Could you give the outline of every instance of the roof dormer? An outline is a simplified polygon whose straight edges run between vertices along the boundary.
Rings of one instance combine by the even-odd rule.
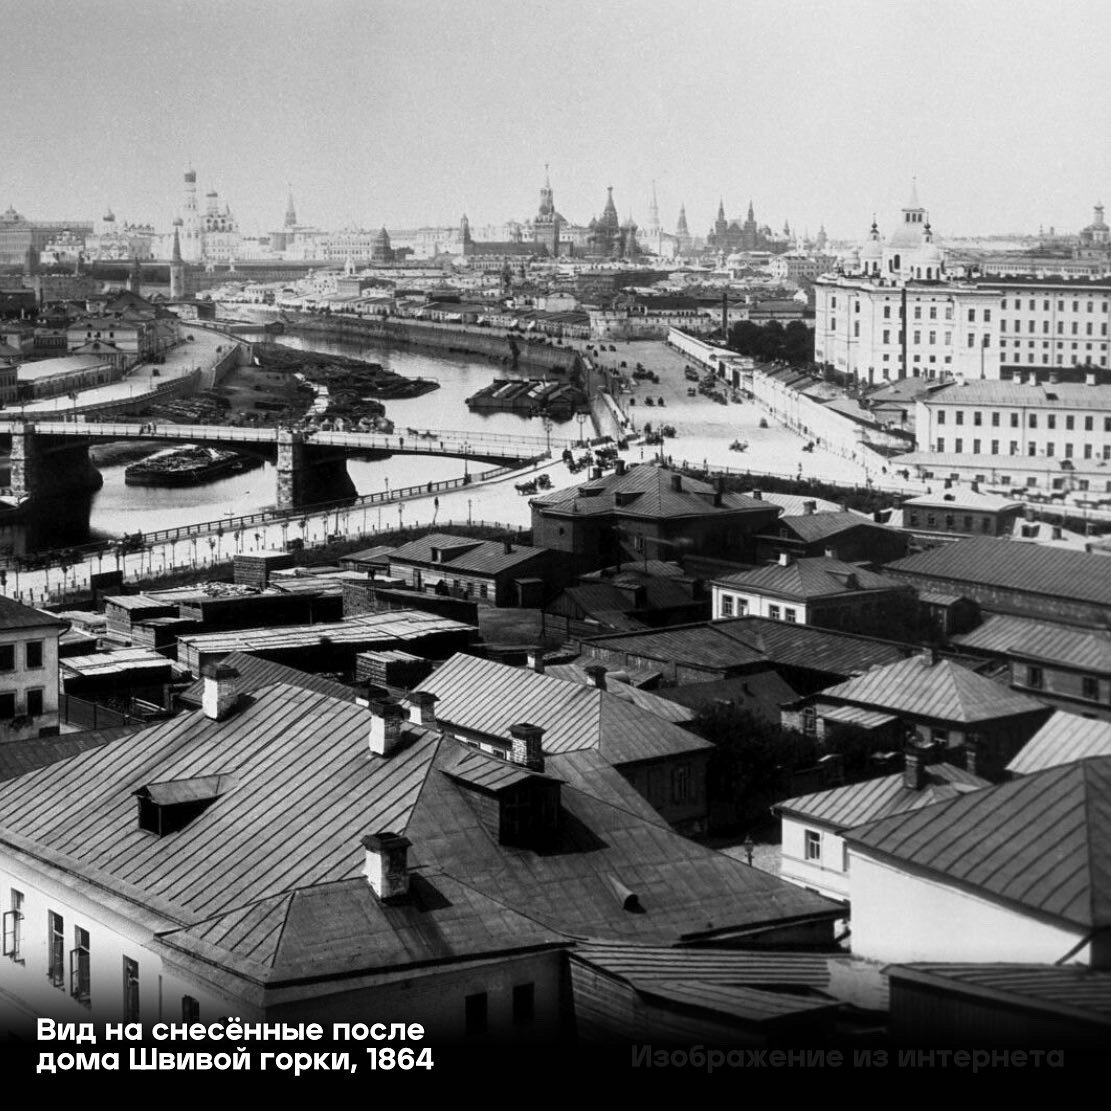
[[[197,817],[230,788],[233,779],[228,773],[148,784],[134,792],[138,802],[138,825],[140,829],[162,836],[179,831]]]

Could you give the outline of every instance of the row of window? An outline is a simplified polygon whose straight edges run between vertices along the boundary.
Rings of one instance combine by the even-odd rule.
[[[1099,679],[1095,676],[1081,676],[1081,698],[1088,701],[1096,702],[1100,700],[1100,688]],[[1025,671],[1025,686],[1032,689],[1040,690],[1044,689],[1045,682],[1044,669],[1038,666],[1026,666]]]
[[[1048,458],[1056,457],[1056,443],[1049,441],[1041,449],[1036,441],[1027,441],[1027,455],[1031,457],[1042,455]],[[965,450],[965,439],[958,437],[952,441],[952,451],[956,454],[963,454]],[[1090,460],[1096,457],[1091,443],[1082,444],[1082,459]],[[1073,442],[1066,442],[1063,446],[1064,452],[1062,457],[1066,459],[1076,458]],[[1098,458],[1104,461],[1111,461],[1111,444],[1103,444]],[[983,454],[983,440],[972,439],[970,450],[971,454]],[[1007,454],[1013,457],[1020,454],[1020,441],[1009,441]],[[1000,440],[991,440],[988,455],[1000,455]],[[947,440],[943,437],[939,437],[936,442],[936,451],[943,454],[947,449]]]
[[[1096,335],[1093,322],[1087,322],[1085,334],[1089,336]],[[1027,321],[1027,333],[1036,333],[1036,321]],[[1079,335],[1079,323],[1074,321],[1071,325],[1070,335]],[[1042,334],[1050,334],[1050,321],[1042,321]],[[1065,334],[1064,323],[1058,320],[1056,330],[1057,335]],[[1108,323],[1101,323],[1099,335],[1108,336]],[[1007,332],[1007,320],[1000,320],[1000,332]],[[1014,332],[1021,332],[1021,321],[1015,321]]]
[[[29,717],[36,717],[42,715],[44,708],[44,688],[31,688],[24,691],[24,714]],[[16,717],[18,709],[16,692],[0,692],[0,721],[10,721]]]
[[[1041,311],[1051,311],[1051,300],[1043,298]],[[1015,311],[1022,311],[1022,298],[1015,297],[1013,307]],[[1028,301],[1028,311],[1037,311],[1037,301],[1031,297]],[[1060,298],[1056,303],[1056,311],[1061,312],[1065,311],[1066,302]],[[1071,312],[1080,312],[1081,301],[1073,300],[1071,306]],[[1099,308],[1100,312],[1107,313],[1109,309],[1108,301],[1102,301]],[[1095,311],[1094,302],[1089,300],[1086,304],[1086,311],[1090,313]],[[1005,311],[1008,307],[1008,300],[1003,298],[1000,308]]]
[[[962,531],[970,533],[975,531],[975,518],[971,515],[963,515]],[[958,527],[956,523],[956,515],[947,514],[943,516],[944,528],[949,531],[955,531]],[[991,533],[993,529],[993,519],[989,517],[979,518],[981,533]],[[938,515],[928,512],[925,516],[925,527],[934,528],[941,527],[938,523]],[[909,526],[914,527],[919,526],[921,515],[913,511],[909,517]]]
[[[1057,428],[1058,414],[1048,412],[1045,416],[1045,428],[1052,430]],[[1064,415],[1064,430],[1073,431],[1077,427],[1075,415]],[[1095,426],[1095,417],[1091,415],[1083,415],[1083,431],[1093,431]],[[965,425],[965,410],[958,409],[952,412],[954,425]],[[972,410],[972,425],[977,427],[983,424],[983,410]],[[947,424],[948,412],[944,409],[937,409],[936,414],[936,424],[941,425]],[[1012,412],[1008,414],[1010,428],[1020,428],[1020,413]],[[999,427],[1001,423],[1001,413],[993,410],[990,414],[990,426]],[[1038,428],[1039,417],[1037,413],[1029,413],[1027,424],[1028,428]],[[1111,434],[1111,417],[1105,416],[1103,420],[1103,431]]]
[[[24,667],[30,670],[39,669],[44,666],[44,641],[28,641],[24,643]],[[0,644],[0,672],[16,670],[16,644]]]
[[[749,610],[747,600],[730,594],[722,594],[721,599],[721,618],[747,616]],[[785,607],[778,605],[769,605],[767,617],[774,620],[782,620],[788,623],[797,623],[797,609],[793,607]]]
[[[53,986],[68,994],[83,1006],[91,1008],[91,945],[89,930],[74,924],[70,946],[67,951],[67,935],[64,917],[55,911],[47,911],[47,941],[48,945],[46,975]],[[10,892],[10,909],[3,914],[3,955],[20,964],[25,963],[24,944],[24,893],[12,888]],[[125,1021],[138,1022],[141,1017],[139,963],[128,956],[122,956],[122,1015]],[[199,1001],[185,994],[182,998],[182,1020],[188,1022],[198,1021],[200,1016]]]

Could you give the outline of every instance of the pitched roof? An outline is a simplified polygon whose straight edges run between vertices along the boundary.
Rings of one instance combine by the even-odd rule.
[[[817,512],[799,515],[785,515],[779,518],[777,525],[780,529],[786,529],[805,542],[812,543],[832,537],[859,528],[875,530],[895,536],[899,535],[897,531],[853,512],[845,511]]]
[[[1043,703],[984,677],[948,659],[931,660],[923,653],[886,666],[878,667],[821,692],[821,698],[846,701],[871,708],[947,722],[973,723],[1037,711],[1045,708]]]
[[[238,692],[247,693],[279,683],[326,695],[339,701],[354,702],[356,695],[354,689],[338,682],[263,659],[246,653],[232,652],[220,661],[223,665],[235,668],[239,674],[236,684]],[[200,706],[203,695],[204,679],[198,679],[178,695],[180,701],[188,705]]]
[[[976,630],[953,639],[965,649],[976,649],[1005,655],[1054,663],[1091,671],[1111,672],[1111,631],[1039,621],[1010,615],[992,615]]]
[[[607,694],[648,711],[656,716],[675,723],[690,721],[696,714],[686,706],[654,692],[644,690],[617,677],[626,672],[607,669],[605,690]],[[594,687],[594,679],[584,671],[581,661],[567,664],[551,666],[544,672],[554,678]]]
[[[597,514],[615,513],[623,516],[661,518],[713,515],[749,510],[769,510],[769,504],[738,493],[724,493],[721,506],[714,506],[715,489],[712,485],[652,464],[633,464],[623,474],[611,473],[577,486],[561,489],[530,500],[531,505],[545,511]],[[672,478],[679,478],[681,489],[675,490]]]
[[[111,728],[67,734],[48,738],[32,738],[17,742],[0,744],[0,781],[5,781],[70,758],[90,749],[100,747],[118,739],[129,736],[138,731],[135,726],[120,726]]]
[[[833,918],[844,912],[839,905],[696,844],[637,812],[622,793],[607,799],[605,782],[592,781],[589,793],[566,783],[560,787],[562,815],[556,840],[542,852],[503,845],[491,834],[472,787],[476,777],[532,774],[460,745],[439,732],[405,722],[401,747],[387,759],[368,753],[369,710],[279,683],[261,690],[222,723],[193,712],[0,785],[0,843],[14,857],[33,852],[39,866],[59,871],[70,885],[91,885],[97,899],[150,930],[182,960],[203,960],[206,978],[247,976],[253,985],[387,969],[562,943],[567,936],[633,937],[661,945],[698,935],[763,929],[776,922]],[[393,907],[371,895],[364,874],[363,835],[387,829],[408,837],[412,898]],[[138,828],[133,793],[152,784],[192,798],[199,782],[209,797],[215,779],[219,796],[184,828],[161,837]],[[637,894],[643,914],[628,911],[621,885]]]
[[[1035,1008],[1054,1012],[1063,1016],[1111,1027],[1111,972],[1077,965],[985,964],[916,963],[890,966],[884,972],[894,981],[909,981],[1007,1004],[1012,1008]]]
[[[463,731],[503,738],[509,737],[509,726],[524,720],[544,728],[543,749],[547,755],[594,747],[612,765],[706,750],[713,745],[649,711],[598,688],[458,653],[414,689],[437,694],[436,715],[440,722]]]
[[[514,543],[508,545],[502,541],[483,541],[446,534],[432,533],[403,545],[390,553],[389,562],[412,562],[433,564],[433,549],[443,550],[443,560],[435,564],[463,572],[478,574],[495,574],[546,553],[547,549]]]
[[[906,786],[903,773],[886,776],[799,796],[777,803],[774,808],[779,814],[801,817],[828,825],[838,830],[849,829],[873,820],[955,798],[969,791],[991,786],[988,781],[948,763],[938,763],[925,768],[925,784],[919,791]]]
[[[846,842],[855,848],[902,863],[996,899],[1089,930],[1111,927],[1111,757],[1094,757],[1073,764],[1052,768],[946,802],[875,821],[845,834]]]
[[[713,580],[714,584],[784,597],[802,599],[827,597],[833,595],[873,590],[906,590],[905,584],[857,565],[822,556],[797,559],[786,564],[778,563],[739,572]]]
[[[1054,712],[1008,764],[1007,771],[1013,775],[1025,775],[1051,767],[1067,764],[1092,756],[1111,756],[1111,722],[1088,718],[1059,710]]]
[[[1111,606],[1111,561],[1102,556],[998,539],[982,538],[957,541],[887,564],[887,571],[928,576]]]
[[[16,630],[16,629],[57,627],[63,629],[69,624],[54,615],[41,610],[26,606],[0,595],[0,629]]]
[[[704,708],[723,701],[748,709],[767,720],[780,723],[780,706],[798,699],[798,694],[774,669],[716,681],[686,684],[661,689],[659,697],[668,699],[689,708],[693,714]]]

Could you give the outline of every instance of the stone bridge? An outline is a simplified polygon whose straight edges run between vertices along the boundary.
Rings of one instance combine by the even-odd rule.
[[[163,441],[169,444],[199,444],[260,455],[277,465],[277,509],[282,510],[356,495],[346,468],[347,456],[432,455],[506,464],[530,462],[548,455],[551,446],[546,439],[460,431],[404,430],[398,434],[201,425],[73,420],[17,421],[0,419],[0,445],[10,440],[10,482],[0,495],[19,504],[33,498],[99,488],[103,480],[87,455],[91,444],[128,440]]]

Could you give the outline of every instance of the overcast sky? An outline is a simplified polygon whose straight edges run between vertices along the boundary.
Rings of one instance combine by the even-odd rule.
[[[1105,45],[1111,40],[1111,2],[1097,0],[296,0],[0,0],[5,51],[0,201],[35,219],[92,218],[109,206],[122,218],[167,226],[179,207],[182,171],[192,161],[201,193],[217,188],[249,234],[280,226],[291,181],[300,219],[326,227],[455,223],[465,210],[475,226],[533,215],[547,161],[560,213],[582,223],[601,211],[610,184],[620,217],[646,222],[652,179],[656,179],[663,225],[673,231],[681,200],[694,234],[705,234],[722,196],[729,216],[742,216],[751,197],[759,221],[858,239],[875,213],[888,232],[914,178],[939,236],[1078,228],[1089,222],[1092,203],[1111,196],[1111,98],[1106,95]]]

